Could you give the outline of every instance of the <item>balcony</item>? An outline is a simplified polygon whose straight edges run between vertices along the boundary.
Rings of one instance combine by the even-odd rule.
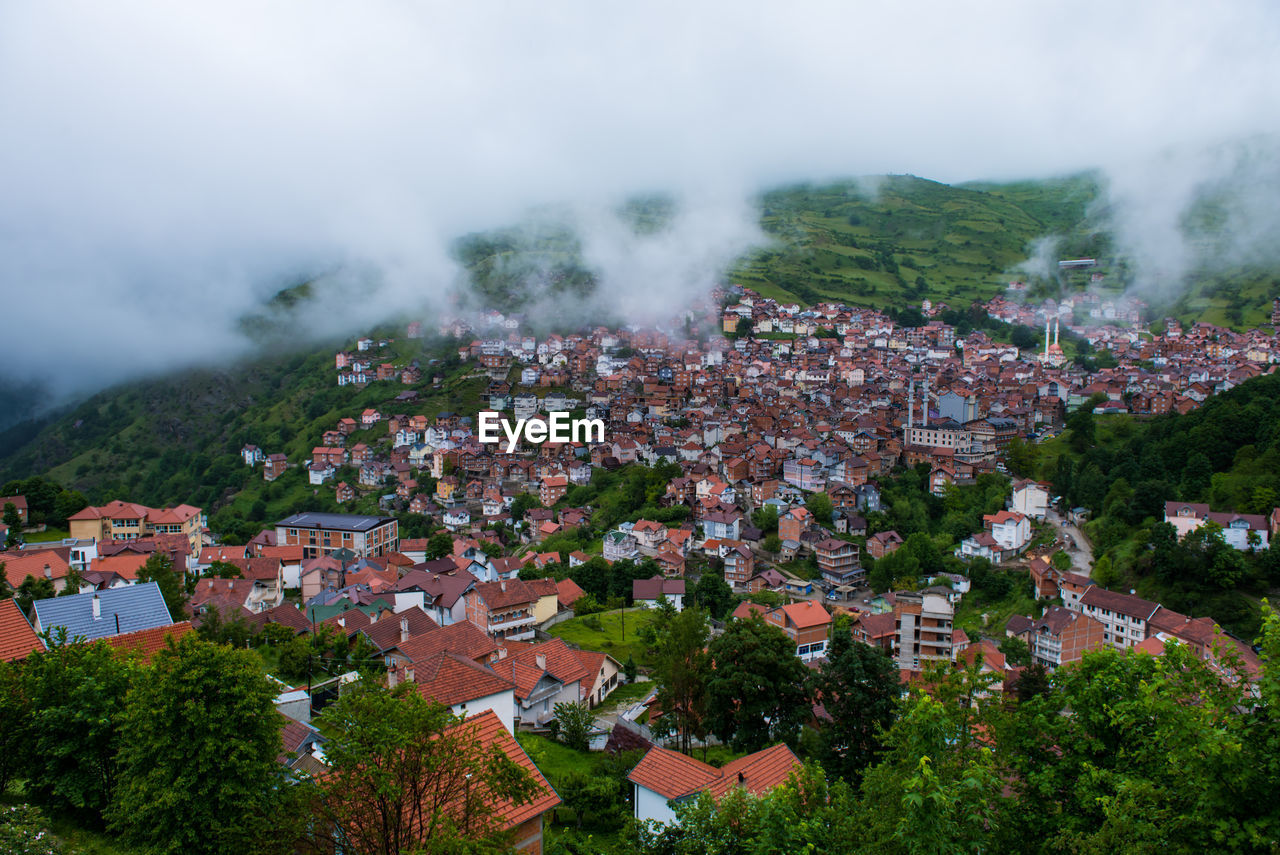
[[[491,620],[488,624],[488,630],[490,634],[505,632],[509,630],[524,628],[531,628],[535,622],[532,615],[527,615],[498,622]]]

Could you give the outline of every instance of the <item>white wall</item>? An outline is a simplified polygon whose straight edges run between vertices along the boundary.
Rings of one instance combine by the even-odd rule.
[[[451,710],[455,715],[473,717],[487,710],[492,710],[500,719],[507,731],[514,734],[514,694],[513,689],[469,701],[463,704],[454,705]]]
[[[677,819],[666,798],[636,783],[635,788],[635,815],[638,820],[654,820],[664,823],[676,823]]]

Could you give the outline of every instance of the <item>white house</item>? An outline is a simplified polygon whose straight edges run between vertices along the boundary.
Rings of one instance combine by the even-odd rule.
[[[1031,539],[1031,526],[1029,518],[1020,513],[1008,511],[1002,511],[992,515],[983,515],[984,525],[1003,550],[1016,554],[1021,552]]]
[[[656,607],[660,598],[665,597],[674,607],[678,611],[683,610],[683,601],[686,587],[684,579],[668,579],[658,574],[648,579],[637,580],[633,581],[633,600],[635,605],[650,608]]]
[[[638,821],[650,820],[668,824],[678,821],[672,806],[695,798],[704,791],[717,799],[738,786],[754,796],[764,795],[785,782],[800,762],[787,746],[779,744],[735,760],[718,769],[678,752],[659,747],[651,748],[627,777],[635,789],[635,816]]]
[[[1049,503],[1050,495],[1048,486],[1044,483],[1027,480],[1014,483],[1012,495],[1009,502],[1009,509],[1013,511],[1038,520],[1045,520]]]

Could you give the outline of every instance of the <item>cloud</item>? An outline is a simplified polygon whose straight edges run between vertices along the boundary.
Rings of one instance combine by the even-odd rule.
[[[1224,4],[1064,2],[878,4],[737,2],[608,4],[247,2],[176,4],[121,1],[7,4],[0,8],[0,105],[7,129],[0,137],[0,356],[12,376],[52,375],[63,388],[81,388],[222,356],[244,346],[235,320],[265,296],[301,275],[337,268],[365,277],[376,293],[345,313],[352,320],[445,293],[458,274],[447,248],[459,234],[513,222],[535,205],[563,204],[591,225],[584,246],[618,305],[643,310],[647,293],[670,297],[701,287],[757,234],[745,203],[757,190],[782,181],[905,171],[946,181],[1046,175],[1095,166],[1109,172],[1122,207],[1161,214],[1203,182],[1193,177],[1167,187],[1156,169],[1144,184],[1135,171],[1165,150],[1201,151],[1227,141],[1280,132],[1280,10],[1265,0]],[[598,213],[631,193],[675,193],[688,230],[632,241]]]

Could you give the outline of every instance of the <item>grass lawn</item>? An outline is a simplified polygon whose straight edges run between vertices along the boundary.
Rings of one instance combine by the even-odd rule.
[[[49,528],[42,532],[31,532],[23,534],[23,540],[27,543],[33,543],[59,541],[69,537],[69,531],[64,529],[57,529]]]
[[[598,712],[621,709],[643,699],[657,687],[653,681],[645,681],[620,685],[614,689],[597,709]]]
[[[581,649],[607,653],[623,664],[631,656],[639,667],[648,665],[644,643],[636,636],[639,629],[653,620],[655,613],[646,608],[633,608],[617,610],[581,617],[576,617],[551,627],[548,631],[551,635],[559,637]],[[622,631],[625,611],[625,637]]]
[[[523,732],[517,734],[517,740],[539,769],[553,784],[570,772],[587,772],[592,768],[599,756],[588,752],[580,752],[544,736]]]
[[[998,638],[1003,637],[1005,623],[1013,614],[1036,616],[1038,612],[1035,599],[1031,595],[1029,576],[1025,571],[996,571],[1010,575],[1014,584],[1009,594],[1001,600],[979,604],[975,592],[971,592],[962,598],[955,615],[954,626],[965,630],[971,641],[976,641],[982,633]],[[983,622],[983,614],[987,614],[987,622]]]

